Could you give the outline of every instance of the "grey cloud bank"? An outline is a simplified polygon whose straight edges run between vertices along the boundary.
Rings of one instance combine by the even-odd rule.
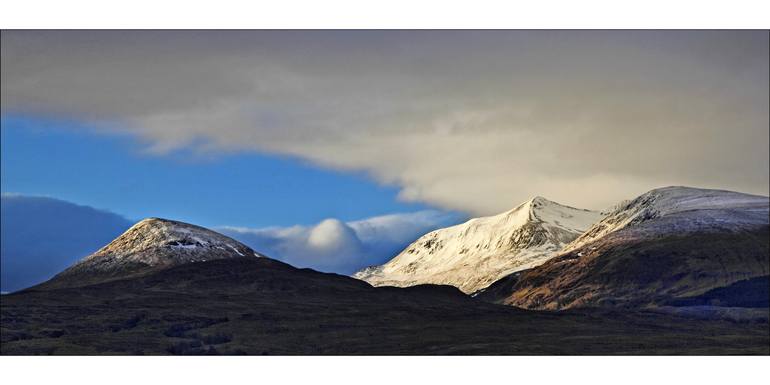
[[[25,288],[48,279],[81,258],[97,250],[129,228],[133,224],[129,220],[116,214],[51,198],[3,194],[0,203],[0,281],[2,291],[13,291]]]
[[[480,215],[502,212],[535,195],[579,207],[599,209],[652,188],[667,185],[688,185],[728,189],[767,195],[770,166],[768,143],[768,34],[763,31],[4,31],[2,38],[2,113],[40,114],[84,121],[100,130],[134,133],[147,141],[150,152],[161,153],[189,146],[207,152],[252,151],[293,155],[339,170],[364,170],[379,182],[402,186],[401,197]],[[340,228],[328,223],[329,231]]]

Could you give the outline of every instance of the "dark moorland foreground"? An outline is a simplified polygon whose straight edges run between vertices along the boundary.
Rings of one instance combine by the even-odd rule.
[[[422,285],[410,288],[375,287],[348,277],[295,268],[268,258],[244,258],[191,263],[125,279],[76,288],[46,290],[37,288],[2,296],[1,350],[3,355],[52,354],[62,355],[85,354],[239,354],[266,355],[329,354],[708,354],[770,354],[770,336],[767,309],[744,308],[729,316],[710,320],[692,316],[702,307],[690,306],[686,317],[677,312],[645,311],[618,308],[599,310],[584,309],[556,312],[534,311],[483,302],[465,295],[451,286]],[[694,305],[708,303],[701,299],[692,299]],[[743,285],[757,286],[755,281]]]

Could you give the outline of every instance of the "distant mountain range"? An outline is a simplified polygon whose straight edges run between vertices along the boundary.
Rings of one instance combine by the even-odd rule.
[[[732,192],[678,187],[652,190],[603,214],[569,207],[536,197],[506,213],[427,233],[386,264],[356,274],[379,288],[354,278],[295,268],[267,257],[230,238],[199,226],[152,217],[136,224],[108,244],[42,284],[2,297],[2,354],[580,354],[640,353],[651,354],[770,354],[768,283],[770,232],[768,198]]]
[[[428,283],[450,284],[483,300],[532,309],[557,309],[592,306],[661,306],[677,298],[695,296],[745,280],[769,275],[768,198],[733,192],[682,187],[668,187],[650,191],[631,201],[623,201],[603,214],[564,206],[540,197],[534,198],[505,213],[491,217],[473,219],[463,224],[433,231],[419,239],[385,265],[368,268],[354,275],[375,285],[405,286]]]

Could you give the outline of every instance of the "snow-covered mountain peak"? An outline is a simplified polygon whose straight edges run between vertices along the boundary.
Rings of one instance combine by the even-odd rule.
[[[406,286],[423,283],[451,284],[466,292],[472,292],[483,287],[504,275],[541,264],[600,218],[598,213],[562,205],[544,198],[536,196],[508,211],[494,216],[475,218],[459,225],[433,231],[425,235],[409,246],[391,261],[382,266],[368,268],[359,272],[354,276],[376,285]]]
[[[539,196],[535,196],[512,209],[503,213],[494,216],[474,218],[463,224],[456,226],[463,226],[476,227],[493,224],[497,225],[508,226],[521,227],[533,222],[543,223],[570,230],[581,231],[591,225],[598,219],[595,212],[563,205]]]
[[[243,257],[247,254],[255,255],[253,251],[247,253],[250,249],[241,243],[223,235],[202,227],[182,222],[159,218],[146,218],[133,226],[120,236],[95,253],[94,256],[102,254],[127,255],[148,249],[155,248],[177,250],[199,251],[204,252],[208,249],[217,249],[221,247]]]
[[[194,262],[200,262],[213,259],[261,257],[262,255],[257,253],[247,246],[233,239],[202,227],[182,222],[159,218],[147,218],[137,223],[111,242],[94,253],[84,258],[57,276],[62,277],[85,274],[104,273],[117,276],[126,271],[133,271],[140,268],[163,266],[171,266]]]
[[[766,220],[768,213],[768,197],[759,196],[729,191],[696,188],[681,186],[670,186],[651,190],[632,200],[624,201],[605,213],[604,218],[595,224],[582,235],[565,247],[565,251],[574,250],[606,235],[634,225],[638,225],[656,219],[674,215],[694,215],[697,211],[698,217],[689,224],[689,228],[677,227],[678,232],[717,226],[726,226],[733,222],[754,222],[761,223]],[[660,232],[667,229],[663,226],[659,226]]]
[[[534,203],[543,204],[559,204],[557,203],[549,200],[541,196],[534,196],[525,203],[532,204],[536,204]]]
[[[670,186],[652,190],[640,196],[637,200],[643,202],[647,201],[652,202],[646,207],[663,215],[691,210],[704,209],[714,210],[715,209],[725,209],[749,207],[768,202],[768,197],[758,196],[731,191],[695,188],[682,186]]]

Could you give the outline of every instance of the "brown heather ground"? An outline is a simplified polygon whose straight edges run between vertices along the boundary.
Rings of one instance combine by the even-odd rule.
[[[622,310],[590,310],[559,312],[531,311],[487,303],[467,297],[452,287],[427,285],[410,288],[375,288],[352,278],[295,268],[266,258],[259,259],[223,260],[188,264],[135,278],[76,288],[52,290],[30,290],[1,297],[0,349],[3,355],[25,354],[89,355],[128,354],[266,354],[275,355],[322,354],[410,354],[423,355],[446,354],[763,354],[770,354],[770,339],[767,317],[754,318],[747,321],[701,320],[657,313]]]

